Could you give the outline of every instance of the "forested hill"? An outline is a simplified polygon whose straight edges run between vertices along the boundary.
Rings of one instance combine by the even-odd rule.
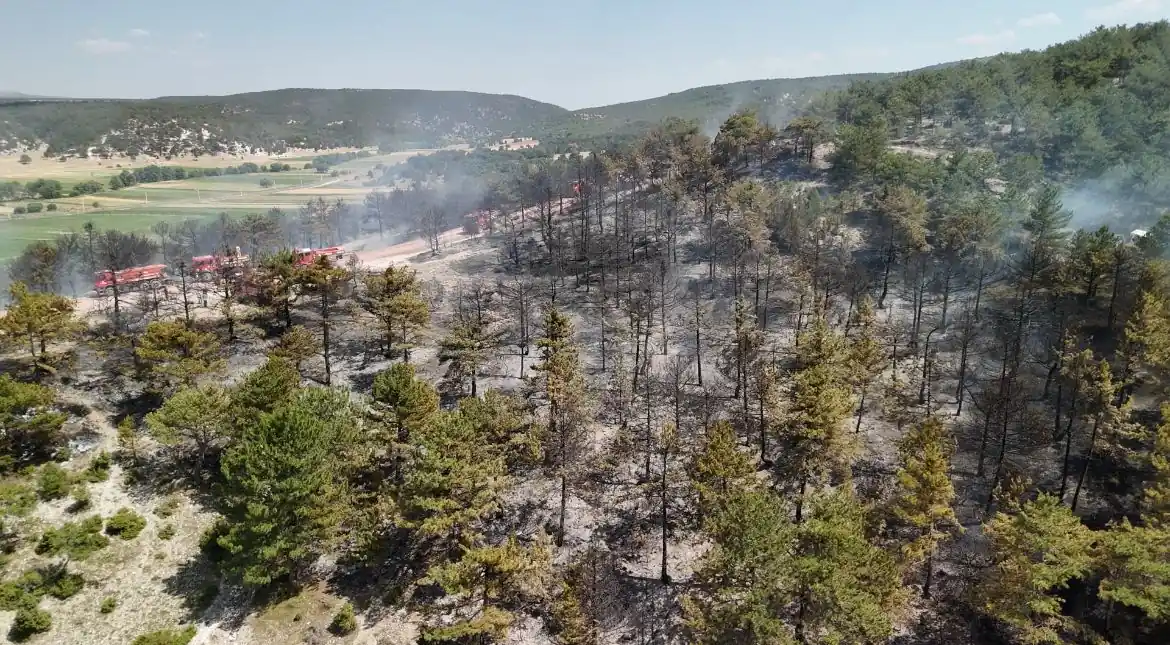
[[[977,62],[855,84],[819,99],[813,111],[844,124],[889,126],[891,134],[939,144],[963,143],[991,148],[1001,155],[1032,156],[1048,175],[1067,181],[1100,180],[1095,187],[1151,207],[1170,198],[1170,122],[1165,111],[1170,102],[1170,25],[1166,21],[1127,27],[1099,28],[1084,37],[1037,51],[1001,55]]]
[[[588,139],[603,136],[634,136],[642,134],[667,117],[676,117],[697,122],[708,131],[714,132],[727,117],[738,109],[753,109],[773,123],[784,124],[789,118],[808,106],[814,98],[827,91],[845,89],[856,81],[881,79],[890,75],[873,73],[796,78],[755,80],[693,88],[650,99],[582,109],[558,116],[540,127],[540,135],[552,140]]]
[[[567,112],[558,106],[515,96],[456,91],[287,89],[219,97],[169,97],[147,100],[78,101],[13,101],[0,103],[0,149],[46,144],[52,152],[81,152],[91,148],[162,155],[227,152],[249,147],[272,151],[288,147],[320,148],[382,144],[403,147],[432,147],[453,142],[474,141],[499,137]]]

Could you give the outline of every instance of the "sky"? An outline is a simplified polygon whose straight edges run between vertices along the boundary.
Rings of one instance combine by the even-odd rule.
[[[751,79],[908,70],[941,62],[1045,46],[1079,36],[1099,26],[1170,18],[1170,0],[574,0],[567,2],[532,0],[282,0],[197,0],[193,2],[125,0],[0,0],[5,24],[27,26],[6,31],[0,42],[0,90],[42,95],[96,98],[142,98],[172,95],[217,95],[291,87],[407,88],[478,91],[519,95],[575,109],[654,97],[692,87]]]

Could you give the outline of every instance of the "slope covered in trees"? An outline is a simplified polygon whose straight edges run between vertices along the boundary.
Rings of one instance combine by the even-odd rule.
[[[205,154],[233,151],[237,146],[277,151],[287,147],[327,148],[347,146],[434,147],[453,142],[486,140],[504,135],[564,112],[563,108],[520,97],[469,92],[409,90],[341,90],[289,89],[218,97],[167,97],[149,100],[73,101],[17,101],[0,104],[0,139],[8,147],[44,142],[53,152],[84,152],[90,147],[158,155]]]
[[[812,112],[846,125],[862,125],[881,119],[894,137],[992,148],[998,155],[1037,160],[1047,174],[1062,181],[1098,180],[1092,186],[1147,212],[1161,207],[1170,197],[1170,134],[1163,115],[1170,98],[1170,24],[1164,22],[1097,29],[1083,37],[1038,51],[1001,55],[979,61],[856,84],[818,100]]]

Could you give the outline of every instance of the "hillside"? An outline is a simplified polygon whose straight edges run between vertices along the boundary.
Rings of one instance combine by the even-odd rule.
[[[643,133],[666,117],[675,117],[698,122],[705,130],[712,132],[735,110],[747,107],[754,108],[774,123],[782,123],[808,105],[817,96],[826,91],[845,89],[858,80],[880,79],[889,75],[874,73],[783,79],[754,80],[693,88],[650,99],[582,109],[558,116],[540,126],[538,134],[550,140],[590,138],[605,135],[634,135]]]
[[[1170,131],[1166,126],[1165,107],[1170,101],[1170,89],[1167,52],[1170,41],[1170,23],[1164,22],[1098,29],[1086,36],[1041,50],[1001,55],[981,61],[856,84],[818,100],[811,110],[840,124],[865,126],[877,123],[893,137],[915,139],[924,144],[940,146],[956,144],[990,149],[1022,168],[1032,167],[1065,184],[1085,188],[1096,203],[1102,197],[1129,202],[1146,220],[1170,198],[1170,170],[1165,161],[1170,145]]]
[[[159,155],[202,154],[258,149],[273,151],[289,147],[323,148],[370,145],[409,147],[434,147],[448,143],[496,137],[565,112],[563,108],[515,96],[449,91],[403,90],[350,90],[287,89],[219,97],[169,97],[147,100],[0,102],[0,149],[47,145],[51,152],[102,152],[103,147],[115,152],[141,152]]]

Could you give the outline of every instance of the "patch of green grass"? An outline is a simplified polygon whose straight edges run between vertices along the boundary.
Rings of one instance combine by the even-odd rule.
[[[8,634],[9,639],[15,642],[23,642],[35,635],[49,631],[52,625],[51,615],[47,611],[34,607],[21,607],[17,612]]]
[[[197,631],[193,625],[181,630],[175,629],[161,630],[140,635],[133,640],[131,645],[185,645],[193,639]]]

